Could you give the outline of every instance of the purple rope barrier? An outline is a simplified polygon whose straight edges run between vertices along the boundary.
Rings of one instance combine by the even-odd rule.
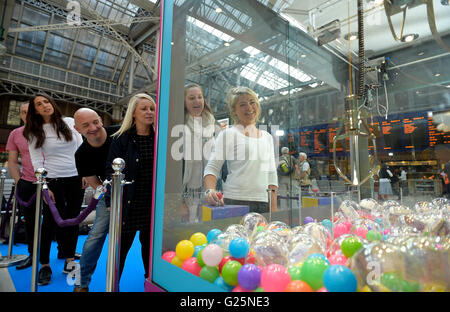
[[[11,193],[7,202],[5,206],[5,214],[1,221],[0,228],[0,238],[7,239],[9,238],[9,235],[6,235],[6,224],[9,220],[10,216],[10,212],[12,209],[12,203],[11,203],[15,190],[15,185],[14,185],[11,190]],[[4,199],[0,199],[2,202],[3,200]]]
[[[60,215],[55,205],[51,199],[47,189],[42,189],[42,193],[47,202],[54,219],[58,226],[61,227],[74,226],[80,224],[95,208],[99,200],[93,197],[90,202],[87,208],[84,209],[76,218],[68,219],[63,220]]]
[[[32,205],[36,198],[36,193],[33,194],[28,201],[28,202],[23,201],[18,195],[16,191],[15,197],[16,195],[16,199],[19,204],[24,207],[28,207]]]

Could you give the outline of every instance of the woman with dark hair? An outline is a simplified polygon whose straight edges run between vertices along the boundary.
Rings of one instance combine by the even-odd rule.
[[[37,94],[31,98],[26,119],[27,121],[23,132],[23,136],[27,139],[31,158],[34,169],[45,168],[47,172],[47,178],[49,193],[62,219],[69,219],[78,216],[83,198],[82,180],[79,176],[76,168],[74,154],[82,142],[82,137],[74,128],[74,119],[69,117],[63,117],[56,103],[47,94]],[[78,236],[78,226],[58,227],[54,220],[48,205],[44,202],[43,217],[40,247],[40,258],[41,268],[39,272],[38,285],[45,285],[50,283],[52,273],[49,263],[51,244],[55,233],[62,256],[66,259],[63,273],[69,273],[68,263],[74,260],[75,253]]]

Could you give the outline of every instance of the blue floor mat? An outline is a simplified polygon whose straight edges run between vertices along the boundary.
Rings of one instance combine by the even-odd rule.
[[[141,247],[138,232],[127,256],[119,287],[121,292],[144,292],[144,269],[141,254]],[[65,260],[61,259],[57,259],[57,246],[56,242],[52,242],[50,257],[50,264],[52,271],[52,279],[50,284],[43,286],[38,286],[37,292],[72,292],[74,280],[62,272]],[[99,259],[89,287],[90,292],[105,292],[106,288],[106,274],[108,247],[108,239],[106,239],[101,255]],[[8,270],[17,292],[30,292],[31,286],[31,281],[32,267],[21,270],[17,270],[14,266],[10,266]],[[13,247],[12,255],[28,255],[26,244],[18,244]],[[81,253],[87,235],[80,235],[78,240],[76,252]],[[8,244],[0,244],[0,254],[4,256],[8,254]]]

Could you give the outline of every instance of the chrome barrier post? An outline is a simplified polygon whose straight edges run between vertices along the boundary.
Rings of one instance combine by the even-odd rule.
[[[34,231],[33,250],[32,265],[31,288],[31,292],[36,292],[38,284],[38,273],[40,249],[41,232],[42,214],[43,201],[42,192],[43,187],[47,188],[45,180],[47,172],[44,168],[38,168],[35,173],[37,180],[36,185],[37,183],[36,194],[36,200],[35,223]]]
[[[104,181],[111,184],[111,204],[109,230],[108,255],[107,268],[106,291],[109,292],[119,292],[119,279],[120,257],[120,246],[122,222],[122,196],[123,184],[128,184],[132,182],[126,182],[122,180],[123,176],[122,171],[125,166],[124,160],[120,158],[113,159],[112,167],[114,171],[111,181]]]
[[[12,251],[14,242],[15,222],[16,216],[16,200],[14,192],[13,195],[13,204],[11,216],[10,221],[9,235],[8,254],[7,256],[0,256],[0,268],[17,265],[28,257],[25,255],[12,255]],[[4,189],[4,183],[6,176],[7,171],[4,167],[0,171],[0,199],[4,198],[3,197]]]
[[[302,216],[302,190],[301,185],[296,186],[298,187],[299,191],[299,225],[303,225]]]
[[[268,194],[269,213],[269,223],[272,222],[272,194],[275,190],[269,188],[267,189],[266,190]]]

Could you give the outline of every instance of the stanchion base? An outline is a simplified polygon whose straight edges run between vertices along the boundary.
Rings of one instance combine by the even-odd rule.
[[[24,260],[29,256],[26,255],[12,255],[11,257],[5,256],[0,257],[0,268],[6,267],[13,266],[18,264]]]

